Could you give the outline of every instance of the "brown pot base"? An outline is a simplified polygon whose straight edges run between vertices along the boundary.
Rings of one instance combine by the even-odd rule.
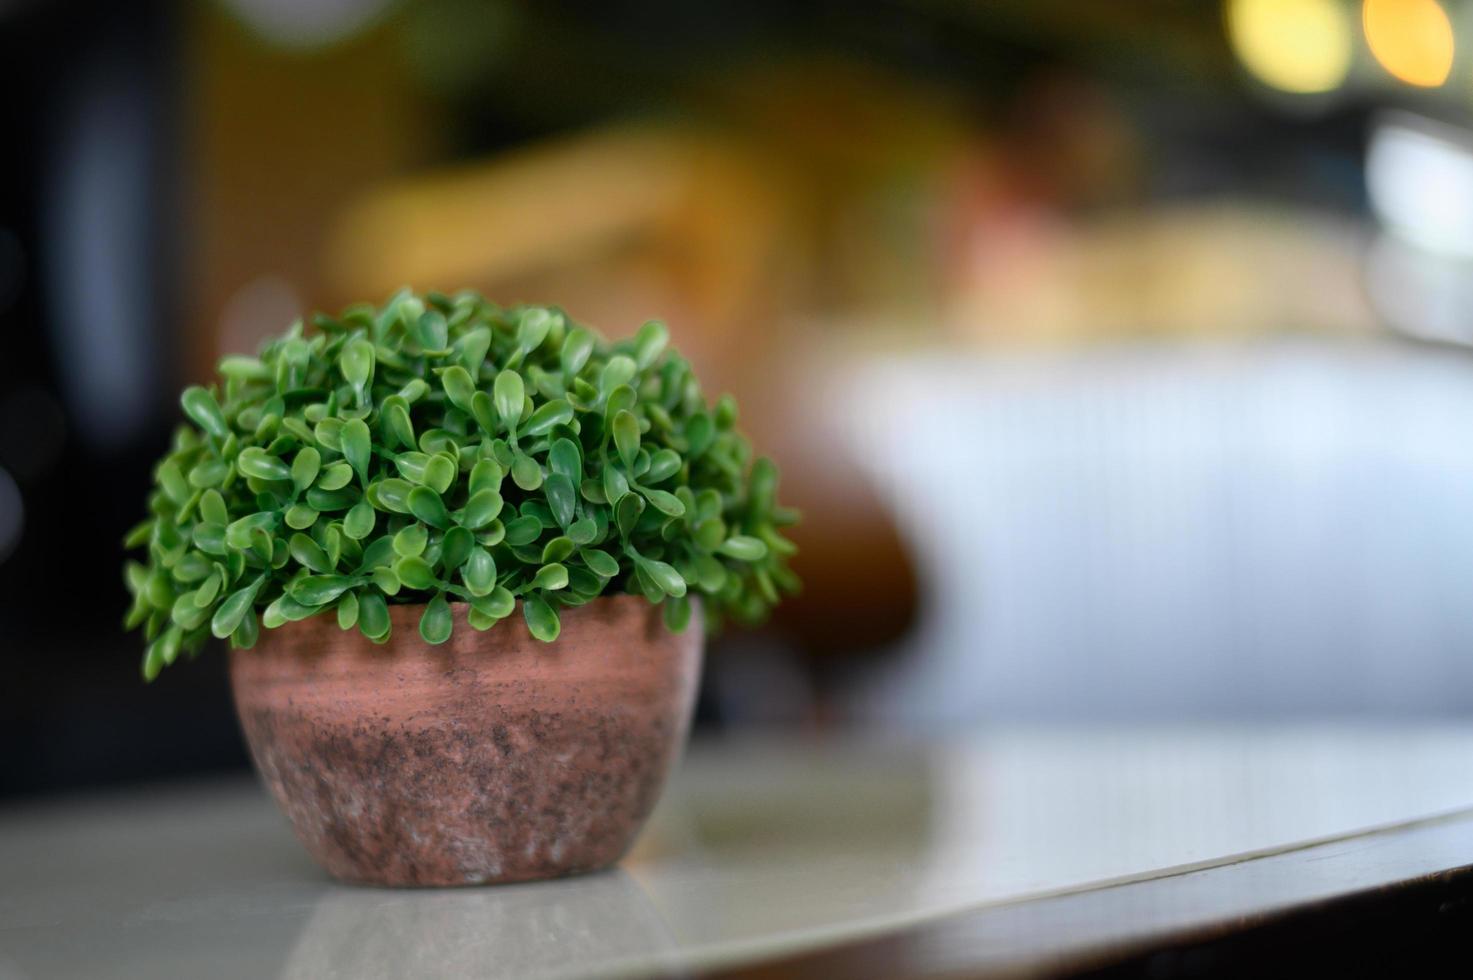
[[[418,635],[419,606],[391,606],[392,637],[380,647],[322,615],[264,632],[255,650],[230,652],[230,670],[238,713],[256,766],[308,851],[329,873],[346,880],[392,885],[435,886],[521,881],[584,872],[608,866],[625,854],[656,801],[688,729],[702,653],[699,616],[679,635],[665,629],[658,609],[639,596],[612,596],[562,612],[562,635],[551,645],[530,637],[519,612],[483,634],[467,626],[460,605],[454,635],[440,647],[427,646]]]

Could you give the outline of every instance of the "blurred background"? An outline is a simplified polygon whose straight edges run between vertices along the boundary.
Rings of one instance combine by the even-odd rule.
[[[795,533],[806,591],[761,631],[725,636],[711,649],[698,721],[710,729],[940,731],[995,721],[1450,716],[1473,714],[1473,6],[1452,0],[884,0],[672,3],[476,0],[217,0],[195,3],[0,2],[3,153],[0,160],[0,795],[23,795],[246,766],[219,656],[176,668],[145,689],[137,637],[122,635],[121,536],[140,514],[151,467],[178,416],[177,391],[304,312],[415,289],[478,287],[500,303],[551,302],[616,337],[660,316],[713,393],[735,393],[748,434],[782,464],[784,497],[807,515]]]

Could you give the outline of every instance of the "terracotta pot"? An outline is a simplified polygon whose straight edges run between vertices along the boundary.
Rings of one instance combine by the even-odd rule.
[[[653,807],[688,730],[701,659],[702,635],[699,611],[683,634],[666,630],[659,609],[637,596],[610,596],[562,612],[562,634],[553,645],[532,639],[519,612],[483,634],[465,624],[466,606],[455,606],[456,628],[446,644],[430,647],[417,633],[423,606],[391,606],[392,638],[380,647],[322,615],[263,632],[256,649],[230,652],[230,668],[236,706],[255,764],[306,848],[323,867],[341,879],[392,885],[457,885],[537,879],[593,870],[613,864],[626,852]]]

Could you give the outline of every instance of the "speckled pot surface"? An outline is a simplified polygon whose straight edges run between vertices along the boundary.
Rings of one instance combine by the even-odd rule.
[[[383,884],[430,886],[520,881],[594,870],[614,863],[626,852],[655,803],[687,734],[700,666],[702,638],[699,610],[683,634],[666,630],[659,609],[637,596],[610,596],[561,612],[562,634],[552,645],[531,638],[519,612],[482,634],[465,624],[466,606],[455,606],[456,628],[447,643],[430,647],[417,633],[422,606],[391,606],[392,638],[380,647],[322,615],[263,632],[256,648],[229,654],[235,703],[255,764],[306,848],[321,865],[340,879]]]

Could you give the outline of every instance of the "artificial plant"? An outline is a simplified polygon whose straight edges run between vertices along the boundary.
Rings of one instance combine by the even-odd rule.
[[[691,617],[690,593],[703,595],[706,622],[758,620],[798,582],[786,563],[794,548],[778,530],[797,516],[776,503],[777,470],[736,432],[736,404],[728,395],[709,405],[688,363],[668,348],[665,326],[647,322],[632,339],[612,344],[550,307],[500,308],[471,291],[451,295],[401,292],[380,308],[364,304],[295,324],[253,356],[224,357],[215,386],[187,388],[180,402],[187,418],[156,470],[146,518],[124,541],[147,554],[125,566],[133,601],[124,625],[142,629],[148,644],[141,669],[150,681],[182,652],[196,653],[211,634],[247,649],[264,629],[322,613],[380,643],[390,634],[389,603],[425,604],[419,630],[427,643],[443,643],[454,629],[451,601],[468,602],[468,625],[484,631],[520,607],[531,634],[549,643],[560,633],[558,610],[613,593],[636,593],[663,605],[666,625],[683,630]]]

